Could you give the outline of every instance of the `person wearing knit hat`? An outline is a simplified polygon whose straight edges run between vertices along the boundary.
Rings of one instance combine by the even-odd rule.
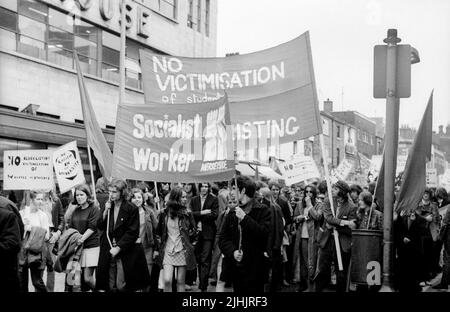
[[[323,212],[325,223],[322,230],[319,235],[318,240],[319,244],[318,263],[314,280],[315,284],[315,290],[321,292],[327,285],[327,274],[330,270],[331,263],[334,262],[336,275],[336,286],[337,292],[343,292],[346,290],[348,269],[351,257],[351,237],[352,229],[356,228],[356,217],[357,208],[349,198],[350,188],[346,182],[340,180],[333,184],[331,192],[333,200],[334,215],[331,209],[330,201],[326,198],[323,205]],[[334,236],[334,228],[338,232],[339,244],[342,260],[343,270],[339,272]]]

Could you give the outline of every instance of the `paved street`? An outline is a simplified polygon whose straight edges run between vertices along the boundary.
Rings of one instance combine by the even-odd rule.
[[[55,273],[55,292],[64,292],[64,285],[65,273]],[[440,282],[442,274],[440,273],[429,283],[432,285],[428,285],[423,288],[423,292],[450,292],[449,290],[437,290],[430,287],[437,284]],[[280,292],[297,292],[298,284],[293,284],[289,286],[284,286]],[[195,284],[190,291],[189,289],[187,292],[201,292]],[[215,292],[215,286],[208,285],[208,292]],[[34,287],[32,285],[31,280],[31,276],[29,279],[29,288],[31,292],[34,291]],[[324,290],[324,292],[333,292],[333,289],[329,288]],[[225,292],[232,292],[232,288],[225,288]],[[47,273],[45,270],[44,275],[44,281],[46,283]]]

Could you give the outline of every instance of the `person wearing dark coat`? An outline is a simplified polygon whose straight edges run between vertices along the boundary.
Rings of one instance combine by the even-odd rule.
[[[19,223],[15,214],[5,209],[0,209],[0,293],[9,292],[20,292],[20,283],[18,269],[18,254],[21,248],[21,243],[22,237],[20,233]]]
[[[314,278],[315,290],[321,292],[327,285],[329,268],[332,262],[334,262],[336,277],[336,288],[337,292],[345,292],[347,283],[347,274],[349,267],[351,255],[352,229],[356,228],[356,223],[357,218],[356,213],[357,209],[349,199],[350,188],[346,182],[339,180],[332,187],[333,206],[335,214],[333,215],[331,208],[330,201],[326,198],[323,205],[323,214],[325,223],[317,238],[319,246],[318,257],[318,264],[316,269],[316,273]],[[338,265],[334,234],[334,228],[338,234],[343,270],[339,270]]]
[[[269,181],[269,187],[272,192],[274,198],[276,203],[281,207],[281,209],[285,223],[284,228],[287,234],[288,239],[294,225],[293,220],[293,209],[289,203],[289,201],[283,195],[281,191],[282,190],[281,185],[273,181]],[[289,285],[286,281],[290,279],[288,272],[293,271],[289,269],[292,268],[293,247],[291,243],[290,245],[286,246],[285,249],[287,261],[283,265],[283,269],[281,273],[283,282],[286,286]]]
[[[199,288],[202,292],[206,292],[208,284],[208,280],[211,264],[213,247],[217,229],[216,221],[218,214],[219,207],[218,202],[218,198],[210,193],[210,187],[209,183],[202,183],[199,185],[200,195],[192,198],[190,203],[190,207],[196,223],[199,229],[199,239],[195,249],[198,266]]]
[[[419,292],[422,290],[420,284],[423,274],[424,257],[423,252],[423,237],[427,231],[427,221],[419,215],[419,211],[415,210],[410,212],[402,211],[398,217],[394,215],[394,242],[397,249],[397,254],[398,290],[401,292]]]
[[[450,201],[447,192],[444,188],[441,187],[436,190],[436,196],[438,203],[438,208],[441,214],[443,214],[442,227],[441,227],[438,240],[443,248],[443,262],[441,282],[436,285],[432,287],[435,289],[448,289],[450,282]]]
[[[269,262],[270,277],[269,282],[269,292],[275,292],[281,289],[283,277],[282,247],[284,232],[284,220],[281,208],[275,201],[270,189],[265,187],[260,189],[260,193],[263,195],[262,203],[270,208],[271,216],[271,221],[270,230],[268,238],[267,251],[267,255]]]
[[[259,203],[255,198],[256,186],[254,181],[247,177],[238,176],[237,181],[237,188],[239,192],[239,205],[230,211],[226,217],[222,230],[219,237],[219,247],[227,259],[231,260],[227,265],[228,274],[232,275],[232,282],[234,291],[239,293],[248,292],[252,293],[257,292],[262,293],[264,290],[264,283],[267,272],[264,253],[267,248],[268,235],[270,230],[271,216],[270,209],[265,205]]]
[[[21,237],[23,237],[25,232],[24,228],[24,224],[21,216],[17,207],[15,203],[14,203],[6,197],[0,196],[0,209],[4,209],[14,213],[16,215],[18,224],[19,224],[19,228]]]
[[[100,238],[100,250],[98,266],[96,272],[96,288],[101,291],[135,291],[144,289],[150,285],[150,279],[143,247],[141,243],[136,242],[139,237],[139,212],[136,206],[126,200],[127,196],[126,192],[127,188],[126,181],[115,179],[109,185],[110,200],[105,204],[105,208],[101,210],[97,228],[102,231]]]

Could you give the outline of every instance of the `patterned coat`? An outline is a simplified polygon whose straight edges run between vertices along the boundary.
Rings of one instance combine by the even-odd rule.
[[[178,223],[181,235],[182,244],[186,251],[186,256],[187,270],[195,269],[197,264],[194,252],[194,246],[197,241],[197,231],[194,219],[192,213],[183,208],[182,207],[178,215]],[[158,225],[156,229],[156,237],[159,248],[159,254],[160,254],[158,263],[161,268],[163,267],[162,263],[164,259],[165,248],[168,237],[168,233],[167,224],[169,216],[169,208],[173,205],[179,205],[176,203],[168,202],[166,209],[162,210],[159,216]]]

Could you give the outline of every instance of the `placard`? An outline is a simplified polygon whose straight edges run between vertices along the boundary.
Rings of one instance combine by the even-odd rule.
[[[53,174],[52,155],[53,151],[49,150],[11,150],[7,151],[4,151],[4,173],[3,177],[4,183],[3,190],[34,190],[41,189],[48,190],[52,189],[54,185],[53,178]]]

